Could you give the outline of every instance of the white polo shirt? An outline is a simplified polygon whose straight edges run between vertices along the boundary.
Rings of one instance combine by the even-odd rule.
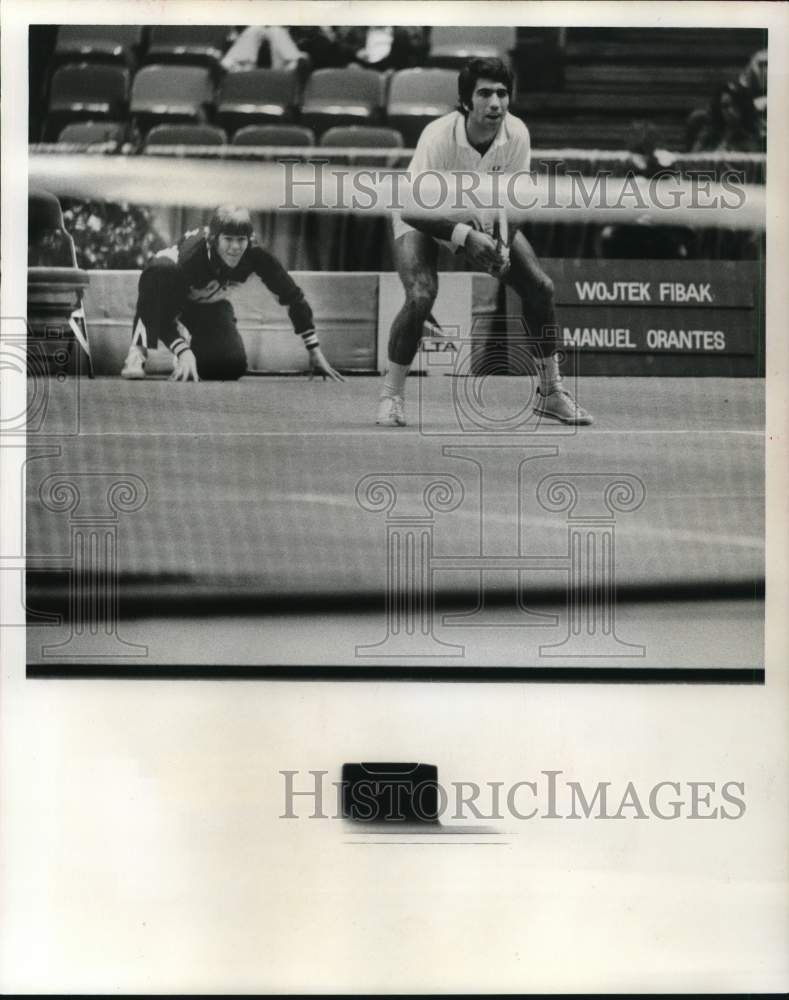
[[[471,171],[479,173],[498,172],[506,174],[530,170],[530,138],[528,129],[524,122],[510,113],[506,113],[495,138],[483,156],[470,144],[466,132],[464,115],[458,111],[453,111],[428,124],[422,132],[409,167],[412,177],[422,171]],[[495,212],[486,218],[481,218],[482,213],[469,210],[469,221],[487,230],[491,228]],[[413,229],[396,212],[393,217],[395,239]],[[440,242],[456,250],[463,242],[452,244],[441,239]],[[463,230],[459,234],[464,242],[467,230]]]

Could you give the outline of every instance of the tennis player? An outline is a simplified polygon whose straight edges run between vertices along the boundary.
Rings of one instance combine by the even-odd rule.
[[[237,327],[235,314],[228,295],[232,288],[246,282],[254,273],[287,309],[296,334],[301,337],[308,352],[312,371],[337,382],[345,380],[324,357],[316,334],[312,311],[301,289],[273,255],[255,243],[250,215],[245,208],[229,205],[217,208],[208,227],[186,233],[177,245],[160,251],[145,268],[140,277],[132,342],[121,373],[125,379],[144,379],[147,352],[161,341],[175,354],[174,380],[237,380],[247,371],[246,351]]]
[[[532,344],[540,381],[535,413],[569,424],[592,424],[592,418],[563,386],[557,353],[559,346],[552,282],[541,267],[534,251],[522,232],[516,232],[509,247],[495,231],[495,212],[491,218],[472,218],[470,224],[437,218],[394,218],[395,262],[405,290],[406,301],[392,323],[388,347],[388,365],[381,391],[377,423],[386,426],[405,426],[404,402],[406,378],[437,294],[437,263],[439,242],[459,253],[463,252],[473,268],[490,274],[509,284],[521,297],[523,314]],[[525,123],[508,112],[512,91],[512,74],[502,61],[495,58],[473,58],[462,68],[458,79],[459,109],[428,124],[421,134],[410,167],[412,177],[423,171],[467,171],[511,173],[530,170],[530,137]]]

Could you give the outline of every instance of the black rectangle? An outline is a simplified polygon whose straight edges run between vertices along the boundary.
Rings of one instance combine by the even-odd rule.
[[[417,763],[363,763],[344,763],[342,770],[342,811],[345,818],[360,822],[438,823],[437,769],[434,765]]]

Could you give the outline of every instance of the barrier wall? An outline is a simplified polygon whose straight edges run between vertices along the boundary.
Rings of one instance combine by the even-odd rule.
[[[378,273],[333,274],[302,272],[294,275],[312,306],[323,349],[334,364],[344,369],[374,371],[376,366]],[[294,334],[287,312],[255,278],[235,290],[231,297],[247,352],[250,371],[307,371],[307,354],[299,337]],[[118,375],[129,345],[137,293],[139,271],[92,271],[85,304],[95,370],[98,375]],[[149,371],[169,371],[173,365],[171,353],[162,347],[152,354]]]
[[[568,351],[570,371],[593,375],[705,375],[746,376],[764,375],[764,280],[758,262],[680,261],[544,260],[543,264],[555,284],[558,322]],[[394,276],[368,272],[293,272],[314,310],[318,333],[327,356],[338,368],[375,372],[383,364],[388,323],[399,294]],[[475,339],[482,354],[489,349],[505,360],[507,336],[522,334],[519,298],[487,275],[455,273],[443,276],[444,289],[433,313],[447,335],[446,341],[424,342],[423,351],[452,350],[452,338]],[[252,372],[306,371],[307,357],[300,339],[294,335],[286,311],[254,278],[233,293],[233,301]],[[130,340],[139,271],[93,271],[86,294],[85,307],[96,375],[118,374]],[[152,356],[152,370],[168,371],[173,361],[168,351],[162,348]],[[509,370],[518,371],[513,360]]]

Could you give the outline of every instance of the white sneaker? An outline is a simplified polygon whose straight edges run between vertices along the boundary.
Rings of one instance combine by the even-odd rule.
[[[589,413],[579,406],[570,392],[558,385],[548,394],[543,394],[541,390],[537,389],[538,401],[534,408],[535,414],[552,418],[567,424],[576,425],[589,425],[593,423],[593,418]]]
[[[384,426],[406,426],[406,421],[404,411],[404,399],[401,395],[391,397],[382,397],[380,401],[377,415],[376,424]]]
[[[145,378],[145,362],[146,358],[142,349],[135,345],[131,345],[120,374],[122,378],[130,380],[139,380]]]

